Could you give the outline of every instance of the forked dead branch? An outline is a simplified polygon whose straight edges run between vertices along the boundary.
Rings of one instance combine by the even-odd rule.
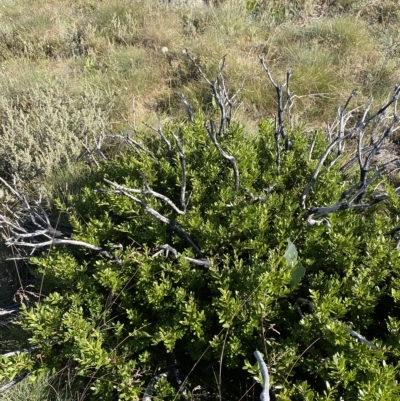
[[[273,78],[270,71],[266,65],[263,57],[258,57],[270,81],[276,90],[277,98],[277,114],[275,118],[275,131],[276,157],[277,171],[279,175],[281,164],[281,139],[285,144],[285,151],[290,150],[291,146],[290,138],[288,137],[285,126],[285,111],[288,110],[289,117],[291,120],[291,116],[290,112],[293,105],[293,96],[290,90],[290,79],[292,75],[292,70],[287,71],[286,78],[286,82],[280,85],[277,84]],[[286,98],[284,101],[284,89],[286,86]]]
[[[197,245],[193,241],[185,231],[174,221],[164,216],[157,211],[153,208],[147,205],[143,200],[132,195],[128,192],[136,192],[141,190],[136,190],[122,186],[111,181],[107,179],[103,179],[106,183],[116,188],[116,190],[110,190],[98,189],[97,191],[101,192],[110,193],[115,193],[123,195],[127,197],[142,206],[146,212],[167,225],[181,237],[194,251],[197,257],[202,259],[201,263],[196,263],[196,264],[205,266],[205,265],[209,266],[208,262],[203,263],[205,258]],[[145,193],[149,194],[164,200],[170,205],[173,205],[173,202],[168,198],[161,195],[152,191],[145,191]],[[175,209],[177,207],[174,205]]]
[[[309,182],[301,195],[301,207],[306,210],[306,200],[323,167],[336,147],[338,155],[328,164],[328,168],[340,160],[344,153],[346,141],[352,141],[357,143],[355,156],[345,159],[340,171],[345,172],[357,162],[359,167],[359,180],[344,190],[336,203],[330,206],[316,206],[308,208],[304,216],[309,225],[314,225],[322,222],[327,223],[326,216],[335,211],[351,209],[363,209],[388,198],[387,194],[381,191],[377,192],[376,187],[372,190],[372,185],[383,173],[398,170],[398,158],[382,161],[379,165],[376,161],[376,156],[384,149],[393,133],[400,128],[400,121],[397,111],[397,104],[400,93],[400,86],[396,84],[393,94],[388,102],[381,107],[374,113],[370,113],[372,102],[372,97],[358,121],[355,113],[359,109],[347,110],[350,103],[355,94],[355,90],[351,93],[343,108],[338,108],[337,119],[328,130],[329,143],[316,168]],[[391,106],[393,110],[391,115],[389,112]],[[353,121],[352,126],[348,126],[350,121]],[[370,199],[365,202],[367,195]]]
[[[19,200],[19,205],[12,210],[7,204],[3,205],[5,209],[5,213],[0,213],[0,227],[6,246],[13,247],[16,251],[16,256],[9,259],[16,260],[21,260],[28,259],[37,251],[49,250],[52,246],[67,245],[82,247],[96,252],[103,257],[112,261],[120,265],[121,261],[118,258],[102,248],[83,241],[73,240],[70,233],[60,231],[59,223],[50,218],[41,203],[41,199],[32,203],[28,201],[24,194],[23,194],[0,177],[0,182]]]
[[[232,119],[237,96],[242,88],[240,88],[230,97],[227,92],[223,75],[223,71],[225,67],[225,55],[219,62],[217,75],[213,82],[211,82],[186,48],[186,53],[188,57],[203,78],[211,88],[213,97],[220,111],[220,121],[218,129],[214,120],[210,119],[209,123],[205,125],[205,127],[211,139],[222,157],[230,163],[234,172],[235,182],[235,189],[237,193],[239,190],[239,172],[236,160],[234,156],[230,155],[223,150],[220,145],[217,137],[222,137],[228,129]],[[189,110],[185,97],[180,96],[188,110]]]

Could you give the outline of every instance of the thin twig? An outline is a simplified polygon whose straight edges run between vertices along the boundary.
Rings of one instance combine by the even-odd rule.
[[[206,129],[209,134],[209,135],[217,149],[224,159],[225,158],[232,166],[232,168],[234,172],[235,182],[235,191],[238,192],[239,190],[239,170],[238,170],[236,161],[235,157],[227,154],[221,147],[217,140],[216,135],[216,131],[215,124],[211,119],[209,125],[206,125]]]
[[[194,122],[194,115],[192,110],[184,94],[179,94],[178,96],[181,100],[185,107],[188,114],[189,119],[193,124]]]
[[[118,138],[123,140],[130,146],[135,149],[138,148],[147,154],[152,158],[157,161],[157,159],[153,152],[146,148],[140,143],[132,139],[128,131],[126,131],[126,135],[114,134],[107,135],[107,138]]]
[[[342,137],[338,137],[337,139],[330,143],[325,152],[320,159],[318,164],[309,182],[303,192],[301,196],[301,200],[300,202],[303,209],[305,209],[305,204],[306,198],[310,192],[311,188],[316,181],[320,172],[321,169],[326,159],[330,153],[331,151],[339,142],[344,140],[352,135],[353,135],[353,131],[352,131]]]
[[[163,140],[167,146],[168,152],[167,152],[170,163],[172,163],[173,152],[171,143],[168,139],[163,132],[161,122],[159,118],[158,120],[158,127],[156,128],[151,126],[145,122],[142,123],[145,125],[145,126],[159,134],[159,135]]]
[[[318,133],[317,129],[314,134],[313,140],[310,147],[308,156],[308,160],[311,160],[313,151],[316,143]]]
[[[177,250],[171,246],[167,244],[165,244],[158,247],[158,251],[154,254],[153,253],[152,258],[154,258],[162,254],[164,254],[166,259],[170,254],[173,260],[177,259],[179,254]],[[207,268],[211,267],[211,264],[209,260],[205,259],[195,259],[188,257],[184,256],[184,259],[188,261],[190,263],[199,266]]]

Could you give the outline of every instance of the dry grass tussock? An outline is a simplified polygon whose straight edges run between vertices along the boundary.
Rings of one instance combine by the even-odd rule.
[[[270,2],[229,0],[199,6],[198,2],[173,2],[119,1],[101,2],[87,1],[69,2],[41,1],[31,4],[23,1],[3,2],[0,46],[4,68],[17,57],[27,59],[34,67],[49,60],[61,61],[67,71],[63,78],[70,83],[68,91],[82,91],[88,83],[115,93],[116,111],[130,118],[133,95],[138,105],[139,119],[154,118],[154,113],[167,113],[181,109],[175,92],[183,90],[194,104],[203,102],[203,93],[197,84],[199,78],[182,52],[185,47],[189,48],[207,72],[212,72],[221,56],[228,54],[227,76],[233,89],[244,82],[243,109],[248,119],[271,115],[274,110],[273,94],[258,64],[257,54],[263,54],[271,70],[283,77],[289,67],[294,69],[293,88],[298,95],[325,94],[321,97],[304,98],[297,107],[306,111],[309,125],[322,124],[318,120],[330,116],[339,100],[357,86],[366,97],[372,92],[381,97],[398,77],[397,63],[390,57],[385,57],[385,40],[375,34],[382,29],[379,20],[371,20],[371,9],[362,12],[361,1],[359,8],[338,0],[329,8],[325,2]],[[389,13],[391,18],[390,30],[395,30],[394,17],[386,10],[381,10],[382,18]],[[51,62],[47,67],[48,75],[55,75]],[[320,115],[322,105],[326,111],[326,115]],[[24,73],[20,72],[18,79],[24,79]]]

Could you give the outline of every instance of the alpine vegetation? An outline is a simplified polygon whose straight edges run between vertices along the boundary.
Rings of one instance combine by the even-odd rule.
[[[380,157],[399,126],[397,109],[400,87],[396,85],[385,104],[375,105],[372,100],[362,108],[353,106],[354,91],[338,109],[336,117],[326,130],[307,131],[291,124],[295,95],[291,90],[291,79],[295,72],[288,71],[283,82],[276,81],[265,60],[260,56],[260,68],[265,74],[265,88],[276,92],[276,117],[263,119],[252,135],[234,115],[242,89],[230,91],[224,73],[228,58],[222,58],[211,77],[194,54],[184,51],[203,86],[208,88],[209,102],[194,108],[182,93],[181,98],[188,117],[150,124],[117,133],[105,133],[85,149],[91,168],[81,190],[57,201],[58,218],[38,201],[32,202],[15,183],[1,178],[3,191],[12,202],[3,203],[0,220],[6,245],[13,248],[15,261],[29,265],[29,275],[35,279],[34,297],[22,297],[17,305],[2,312],[18,316],[8,324],[19,326],[25,334],[25,343],[1,357],[0,378],[5,384],[17,378],[34,380],[46,374],[68,382],[79,400],[253,399],[304,400],[396,400],[400,395],[398,366],[400,334],[399,190],[395,187],[397,161]],[[112,143],[121,150],[109,156],[102,143]]]

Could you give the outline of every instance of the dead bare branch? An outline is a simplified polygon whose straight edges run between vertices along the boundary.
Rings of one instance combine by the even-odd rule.
[[[15,259],[26,259],[27,254],[25,250],[29,249],[28,258],[36,251],[58,245],[68,245],[79,246],[97,252],[102,256],[120,265],[123,264],[119,259],[102,248],[79,240],[74,240],[70,238],[71,233],[65,233],[59,230],[57,225],[53,227],[51,221],[46,212],[38,200],[31,205],[27,200],[25,196],[0,177],[0,182],[8,188],[16,197],[20,201],[19,211],[11,212],[9,207],[5,206],[5,213],[9,212],[9,216],[3,213],[0,214],[0,229],[2,229],[6,246],[14,246],[18,252]]]
[[[270,383],[268,369],[265,363],[261,354],[257,349],[254,353],[254,355],[258,363],[263,379],[263,389],[259,399],[262,401],[270,401],[270,397],[269,392]]]
[[[179,371],[177,367],[178,365],[174,352],[172,352],[171,357],[170,365],[169,366],[168,379],[175,382],[178,388],[178,393],[182,396],[184,400],[188,400],[188,390],[184,383],[183,382],[180,377]],[[192,397],[189,398],[192,400]]]
[[[0,308],[0,316],[3,316],[15,313],[15,312],[19,311],[20,305],[16,304],[18,305],[14,305],[4,308]]]
[[[113,134],[107,135],[107,138],[115,139],[116,138],[121,139],[129,146],[139,153],[138,150],[139,149],[147,154],[152,158],[157,161],[157,159],[153,152],[144,147],[141,143],[134,140],[133,140],[128,131],[125,131],[125,135],[117,134]]]
[[[158,247],[158,251],[153,255],[152,254],[152,258],[154,258],[162,254],[164,254],[166,259],[170,254],[173,260],[178,259],[178,251],[174,248],[167,244],[165,244]],[[188,257],[184,256],[184,259],[188,261],[190,263],[207,268],[211,267],[211,265],[210,261],[204,258],[202,259],[195,259]]]
[[[180,94],[178,95],[185,107],[188,114],[189,119],[193,124],[194,122],[194,115],[192,110],[184,94]]]
[[[263,191],[264,192],[266,196],[262,196],[260,195],[254,196],[252,192],[247,189],[246,190],[246,191],[254,202],[264,202],[268,200],[270,194],[273,189],[277,184],[277,181],[267,188],[264,188]]]
[[[329,165],[328,169],[337,161],[344,151],[344,141],[353,137],[357,138],[357,146],[356,155],[343,165],[339,171],[344,172],[357,162],[359,166],[359,181],[343,191],[336,205],[320,207],[311,207],[305,214],[305,219],[309,225],[314,225],[318,222],[317,218],[339,210],[366,208],[387,198],[381,194],[370,193],[370,202],[363,202],[372,184],[383,172],[387,171],[388,166],[394,163],[397,159],[388,161],[378,166],[371,166],[374,159],[394,132],[400,128],[400,119],[396,113],[397,100],[400,94],[400,88],[397,84],[390,100],[369,117],[372,103],[371,97],[361,116],[352,128],[347,129],[346,125],[353,116],[355,109],[347,111],[348,106],[356,91],[352,91],[343,108],[338,110],[338,123],[331,126],[329,134],[331,140],[320,160],[308,184],[301,195],[301,205],[304,209],[306,198],[317,179],[323,165],[333,149],[337,146],[338,150],[337,155]],[[386,114],[392,104],[394,108],[394,113],[391,117]],[[332,138],[333,130],[337,126],[337,136]],[[372,125],[371,130],[368,125]]]
[[[314,151],[315,144],[317,139],[318,133],[317,129],[314,134],[313,140],[310,147],[308,155],[308,160],[311,160],[313,151]]]
[[[235,104],[235,99],[239,92],[242,90],[243,86],[236,91],[232,96],[229,96],[226,89],[224,77],[222,73],[225,67],[225,62],[226,56],[222,57],[219,63],[217,75],[213,82],[209,80],[198,64],[191,55],[187,49],[185,49],[186,54],[197,70],[210,87],[212,91],[212,94],[219,109],[220,113],[220,122],[218,130],[218,135],[223,137],[231,122]]]
[[[20,382],[29,376],[30,372],[26,372],[18,376],[14,379],[1,387],[0,388],[0,393],[4,392],[9,389],[13,387],[16,384]]]
[[[318,164],[316,169],[313,174],[308,184],[304,190],[301,196],[301,205],[305,210],[305,204],[306,198],[310,192],[311,188],[316,181],[320,172],[320,171],[323,166],[325,161],[334,147],[340,142],[353,135],[353,131],[352,131],[342,137],[338,137],[333,141],[329,144],[325,152],[321,157]]]
[[[196,244],[192,240],[184,230],[174,221],[162,215],[157,211],[146,204],[143,200],[133,196],[122,186],[109,180],[104,179],[106,183],[114,187],[118,190],[112,192],[123,195],[134,201],[142,206],[146,212],[150,214],[162,222],[166,224],[179,236],[190,245],[195,252],[197,257],[204,258],[204,256]],[[103,192],[110,192],[107,190],[99,189],[96,191]]]
[[[291,76],[292,76],[292,71],[288,69],[286,76],[286,81],[282,85],[278,85],[274,80],[272,76],[270,71],[266,65],[263,57],[259,56],[259,60],[265,71],[271,83],[274,87],[276,91],[277,95],[277,115],[275,119],[275,139],[277,156],[276,158],[277,170],[278,174],[280,173],[281,155],[280,142],[284,139],[285,147],[286,152],[291,149],[291,143],[290,139],[287,135],[285,126],[284,117],[285,110],[288,109],[290,124],[292,119],[291,114],[291,109],[293,105],[293,101],[294,95],[291,93],[289,85]],[[284,97],[283,90],[286,86],[286,99],[284,102],[283,97]]]
[[[13,351],[3,354],[2,357],[8,358],[14,356],[21,354],[28,353],[29,353],[39,348],[38,346],[33,346],[35,347],[28,347],[30,348],[14,351]]]
[[[349,113],[348,108],[350,102],[356,94],[356,90],[353,90],[347,100],[343,108],[338,107],[338,120],[339,124],[338,131],[338,138],[343,138],[345,130],[346,125],[352,114],[351,110]],[[338,141],[337,148],[337,155],[335,159],[331,162],[330,166],[332,166],[339,158],[343,153],[344,151],[345,142],[342,140]]]
[[[143,396],[142,401],[152,401],[153,397],[154,385],[164,377],[165,378],[167,378],[167,373],[163,373],[153,377],[150,382],[146,388],[145,392]]]
[[[210,137],[217,149],[223,158],[227,160],[232,166],[233,172],[234,170],[235,184],[235,191],[238,192],[239,190],[239,170],[238,170],[236,161],[235,157],[227,154],[221,147],[217,139],[216,134],[216,129],[214,121],[210,120],[209,124],[205,126],[206,129],[209,134]]]
[[[167,146],[168,151],[167,154],[168,159],[171,164],[173,163],[173,151],[171,143],[168,139],[164,134],[162,128],[161,122],[159,118],[158,120],[158,127],[156,128],[151,126],[145,122],[143,122],[144,125],[155,132],[158,133]]]
[[[367,339],[357,332],[347,327],[344,323],[340,321],[335,319],[331,319],[331,321],[338,323],[354,338],[360,342],[361,342],[375,350],[379,349],[376,345],[367,340]],[[308,306],[312,312],[313,310],[314,312],[315,307],[314,303],[304,298],[298,298],[296,301],[296,306],[299,314],[303,319],[304,315],[302,311],[301,312],[300,304],[304,304]]]
[[[144,179],[146,188],[144,189],[134,189],[122,186],[118,186],[121,188],[125,191],[127,192],[140,194],[153,196],[153,197],[161,200],[168,204],[175,212],[181,215],[185,214],[186,210],[181,210],[167,197],[166,196],[152,190],[149,188],[148,183]],[[119,184],[117,184],[107,179],[104,179],[105,182],[109,184],[114,186]],[[118,189],[114,191],[106,191],[109,193],[120,193],[119,189]]]
[[[182,171],[182,175],[181,192],[180,199],[182,210],[186,213],[187,208],[190,198],[190,194],[188,200],[186,200],[186,160],[184,152],[184,142],[183,138],[179,138],[176,134],[173,134],[178,151],[181,167]]]

